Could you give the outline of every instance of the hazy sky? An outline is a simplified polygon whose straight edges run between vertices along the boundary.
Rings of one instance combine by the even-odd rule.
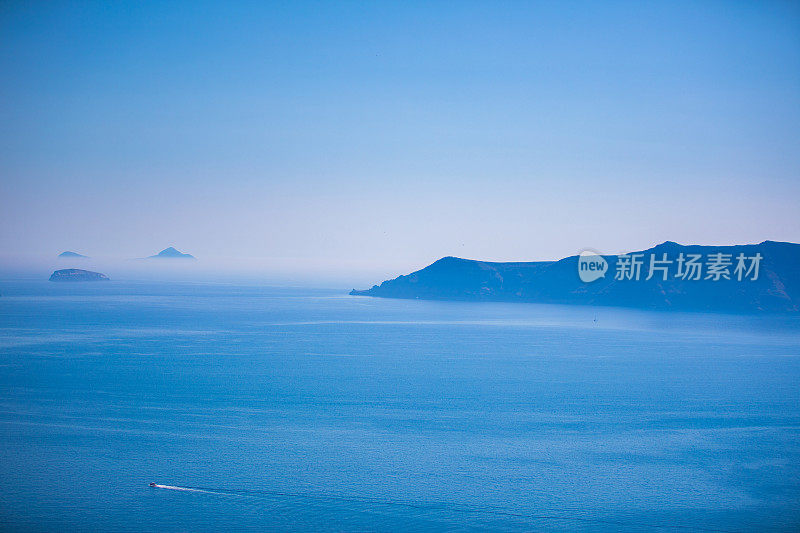
[[[760,242],[765,239],[800,241],[800,4],[796,2],[343,2],[5,2],[0,12],[0,262],[52,256],[66,249],[106,258],[141,257],[172,244],[207,261],[225,261],[277,273],[301,262],[311,271],[372,273],[380,279],[417,268],[445,255],[494,260],[553,259],[590,247],[609,253],[644,248],[663,240],[708,244]]]

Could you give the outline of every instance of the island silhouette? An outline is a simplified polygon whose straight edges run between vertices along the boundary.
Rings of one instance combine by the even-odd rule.
[[[579,277],[579,256],[570,256],[557,261],[519,262],[491,262],[449,257],[445,257],[420,270],[385,281],[366,290],[352,290],[351,295],[391,298],[439,300],[525,302],[631,307],[647,309],[740,312],[760,312],[797,313],[800,309],[800,244],[768,241],[758,244],[731,246],[685,246],[669,241],[652,248],[623,256],[603,255],[609,271],[587,283]],[[702,257],[701,268],[687,276],[687,260]],[[630,264],[632,256],[638,263],[636,277]],[[651,276],[650,267],[651,256],[656,268]],[[741,269],[736,259],[741,256],[743,260]],[[751,259],[758,258],[756,266]]]
[[[110,278],[104,274],[96,272],[73,268],[69,269],[63,269],[54,271],[48,281],[57,282],[78,282],[101,281],[109,281]]]
[[[155,255],[149,256],[148,259],[197,259],[192,255],[187,253],[183,253],[171,246],[166,248]]]

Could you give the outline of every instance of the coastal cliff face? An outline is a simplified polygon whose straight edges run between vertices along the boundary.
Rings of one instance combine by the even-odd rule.
[[[366,290],[354,290],[349,294],[375,297],[473,301],[503,301],[620,306],[642,308],[734,312],[763,312],[796,313],[800,311],[800,244],[766,241],[759,244],[735,246],[684,246],[669,241],[652,248],[628,255],[640,260],[638,280],[618,256],[602,256],[607,263],[606,274],[591,282],[583,282],[578,275],[579,257],[573,256],[550,262],[497,263],[446,257],[418,271],[382,283]],[[685,274],[687,258],[699,256],[702,261],[698,276],[679,276]],[[708,263],[722,253],[722,275],[716,276]],[[666,270],[659,269],[648,279],[652,255],[656,264]],[[741,254],[745,258],[743,271],[737,272],[737,257]],[[757,270],[745,271],[752,266],[751,258],[758,257]],[[618,280],[620,269],[626,274]]]
[[[57,282],[75,282],[98,281],[110,281],[107,275],[101,273],[78,269],[63,269],[54,271],[48,281]]]

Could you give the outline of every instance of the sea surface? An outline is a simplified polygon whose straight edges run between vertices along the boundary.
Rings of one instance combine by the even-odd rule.
[[[0,527],[4,531],[703,531],[800,531],[800,318],[651,312],[619,309],[520,304],[457,303],[351,297],[343,291],[206,284],[127,283],[65,284],[0,281]]]

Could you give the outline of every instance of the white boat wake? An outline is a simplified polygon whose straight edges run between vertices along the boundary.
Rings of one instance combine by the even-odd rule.
[[[149,486],[153,488],[172,490],[179,491],[201,493],[209,494],[228,495],[228,493],[222,492],[212,491],[196,488],[176,486],[159,484],[155,483],[150,483]]]
[[[365,496],[350,496],[320,493],[297,493],[276,491],[237,490],[209,489],[158,484],[153,482],[148,485],[155,488],[187,492],[226,496],[251,498],[278,499],[295,498],[303,501],[332,502],[367,505],[396,506],[429,511],[443,511],[513,517],[526,520],[549,521],[562,521],[628,528],[633,526],[642,528],[703,531],[710,532],[735,533],[725,529],[706,528],[698,526],[667,523],[647,523],[609,519],[599,517],[552,514],[535,514],[515,511],[498,506],[485,505],[456,504],[440,502],[422,502],[376,498]]]

